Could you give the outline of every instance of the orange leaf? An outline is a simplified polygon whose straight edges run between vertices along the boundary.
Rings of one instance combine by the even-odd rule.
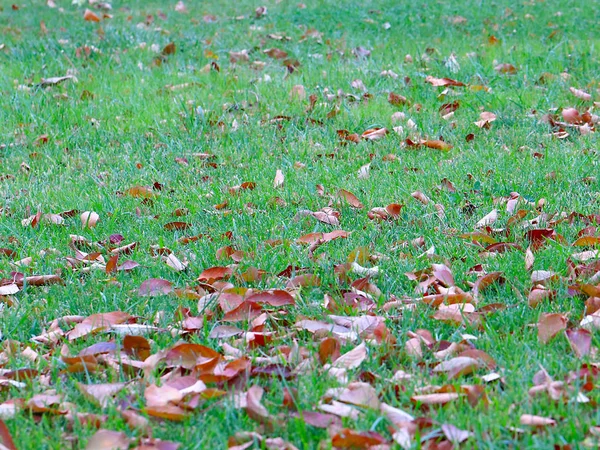
[[[583,236],[576,240],[572,245],[575,246],[582,246],[580,247],[588,246],[592,246],[599,245],[600,243],[600,237],[596,236]]]
[[[87,8],[84,12],[84,16],[83,16],[85,21],[98,22],[100,22],[100,18],[92,11],[88,9]]]

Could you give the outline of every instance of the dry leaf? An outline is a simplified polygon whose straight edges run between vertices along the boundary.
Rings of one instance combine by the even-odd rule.
[[[542,314],[538,322],[538,337],[541,343],[546,343],[550,341],[550,340],[560,332],[566,329],[567,325],[567,319],[565,315],[556,313],[549,314]]]
[[[95,212],[87,211],[82,213],[80,217],[82,225],[82,228],[94,228],[99,220],[99,215]]]
[[[363,342],[353,349],[342,355],[332,364],[332,367],[337,368],[350,369],[358,368],[367,357],[367,351],[366,346],[364,342]]]
[[[276,169],[276,174],[273,183],[274,188],[279,188],[283,186],[284,182],[284,176],[282,171],[278,169],[277,171]]]
[[[83,16],[85,21],[98,22],[100,22],[100,19],[98,15],[97,15],[92,11],[88,9],[87,8],[84,12],[84,16]]]

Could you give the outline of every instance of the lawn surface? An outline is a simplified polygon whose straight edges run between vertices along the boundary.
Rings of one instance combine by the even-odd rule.
[[[600,220],[597,125],[600,94],[597,22],[600,4],[565,1],[333,1],[185,1],[86,2],[26,0],[0,4],[0,340],[0,443],[9,449],[120,448],[287,448],[574,448],[597,445],[600,365],[596,330],[600,323]]]

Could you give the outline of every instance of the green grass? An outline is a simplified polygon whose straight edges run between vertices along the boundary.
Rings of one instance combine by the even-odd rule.
[[[322,279],[320,288],[303,288],[295,306],[287,308],[285,326],[269,319],[266,329],[276,331],[274,344],[253,351],[231,340],[209,339],[210,330],[221,323],[219,311],[199,332],[182,338],[221,351],[223,341],[240,348],[250,359],[276,353],[276,347],[296,343],[315,355],[320,339],[292,327],[301,318],[328,320],[321,301],[326,293],[338,298],[347,286],[338,282],[332,269],[360,245],[387,257],[378,263],[382,275],[373,281],[382,293],[373,312],[383,316],[397,343],[382,364],[383,349],[371,345],[368,359],[348,376],[354,381],[362,370],[380,376],[374,383],[381,399],[418,417],[424,416],[474,432],[464,448],[551,448],[554,444],[578,446],[598,423],[597,390],[586,393],[592,401],[586,404],[527,395],[534,375],[543,366],[556,381],[582,366],[563,336],[541,345],[534,326],[543,312],[566,313],[574,329],[583,316],[585,298],[568,296],[567,286],[583,279],[556,282],[557,297],[532,309],[525,301],[532,282],[524,265],[525,233],[517,224],[504,239],[524,248],[482,260],[480,250],[457,235],[473,231],[478,220],[495,208],[494,200],[515,191],[530,202],[546,199],[544,213],[599,214],[598,136],[571,130],[568,139],[556,139],[541,116],[568,107],[595,108],[569,93],[570,86],[585,90],[599,102],[597,3],[575,5],[570,1],[488,2],[307,1],[304,9],[295,2],[265,2],[269,13],[256,19],[254,2],[186,2],[188,14],[174,12],[175,1],[114,1],[110,19],[97,23],[83,21],[84,8],[61,0],[53,10],[40,0],[25,0],[16,11],[4,2],[0,16],[0,247],[14,249],[16,260],[32,256],[27,275],[60,273],[65,285],[23,288],[1,311],[0,329],[4,347],[2,369],[35,368],[46,377],[27,380],[24,388],[1,387],[1,402],[55,389],[79,411],[107,415],[103,427],[141,437],[126,426],[114,402],[103,409],[83,397],[75,384],[126,381],[127,375],[107,368],[95,373],[62,374],[61,347],[65,343],[72,355],[95,342],[123,339],[105,333],[47,346],[30,341],[58,317],[121,310],[138,317],[138,322],[151,324],[160,310],[159,327],[173,326],[175,311],[182,306],[197,315],[196,301],[173,296],[140,297],[136,290],[146,278],[165,278],[179,288],[196,285],[196,278],[205,268],[234,263],[217,259],[215,252],[226,244],[250,254],[239,263],[239,271],[255,266],[268,272],[263,281],[248,285],[258,289],[285,288],[286,279],[275,276],[290,264],[307,268]],[[329,448],[332,439],[323,431],[288,416],[281,404],[285,385],[297,389],[297,409],[313,411],[327,389],[339,385],[317,365],[307,373],[288,380],[252,378],[241,389],[258,383],[267,388],[263,403],[277,421],[273,429],[263,429],[227,399],[212,401],[180,423],[151,419],[153,437],[180,442],[183,448],[223,448],[234,433],[253,430],[294,443],[299,448]],[[506,383],[485,385],[489,407],[461,401],[422,412],[409,401],[416,388],[431,384],[481,384],[485,369],[453,381],[430,372],[436,357],[426,351],[421,364],[404,352],[408,332],[427,328],[438,341],[460,342],[463,332],[477,335],[476,347],[494,358]],[[419,298],[405,273],[423,269],[445,260],[462,290],[477,278],[466,271],[481,262],[489,272],[502,271],[507,283],[486,289],[478,306],[502,302],[510,307],[486,317],[481,328],[448,325],[431,318],[435,311],[422,303],[412,311],[384,313],[381,307],[391,296]],[[84,448],[95,428],[57,416],[35,415],[25,410],[5,420],[18,448],[62,448]],[[99,242],[116,233],[139,246],[127,257],[141,264],[133,272],[107,275],[102,269],[84,273],[67,268],[65,257],[75,256],[68,244],[71,233]],[[320,246],[316,262],[294,239],[311,232],[329,232],[334,228],[309,218],[293,220],[299,210],[327,207],[330,198],[317,195],[317,183],[330,195],[343,188],[354,193],[366,207],[361,210],[338,204],[341,227],[352,235]],[[553,242],[536,252],[533,270],[551,270],[568,277],[567,258],[580,250],[570,246],[585,223],[577,220],[555,225],[565,242]],[[82,230],[78,214],[60,226],[44,223],[35,228],[23,226],[21,220],[37,212],[56,213],[73,209],[98,212],[100,220],[95,228]],[[376,411],[365,410],[358,420],[343,419],[348,428],[377,431],[390,440],[389,422]],[[539,433],[513,433],[522,413],[553,417],[558,424]],[[391,133],[379,141],[341,144],[336,131],[343,129],[359,134],[372,127],[387,127]],[[149,253],[152,245],[169,248],[181,259],[189,259],[188,270],[177,273]],[[367,210],[392,203],[404,204],[399,220],[381,223],[367,220]],[[403,146],[407,137],[440,138],[454,145],[450,152]],[[161,194],[151,202],[118,194],[135,185],[163,184]],[[451,78],[490,90],[434,87],[424,81],[427,75]],[[262,51],[276,46],[301,64],[293,73]],[[149,335],[153,352],[172,347],[180,338],[161,332]],[[137,408],[144,407],[143,380],[119,396]],[[10,340],[33,348],[41,356],[35,363],[7,350]],[[399,368],[413,375],[396,396],[389,378]],[[38,87],[42,79],[70,74],[78,79],[47,88]],[[153,46],[160,50],[171,41],[177,49],[158,67]],[[488,130],[473,125],[483,110],[497,114]],[[461,102],[452,119],[443,119],[438,111],[442,103]],[[393,106],[386,100],[390,90],[409,99],[411,106]],[[166,231],[162,226],[177,219],[192,224],[187,231]],[[250,62],[230,63],[229,51],[248,50]],[[390,117],[399,110],[416,123],[417,132]],[[514,75],[498,74],[493,67],[499,63],[512,63],[519,71]],[[0,278],[10,278],[12,258],[0,257]],[[256,182],[256,188],[231,195],[227,189],[243,182]],[[182,246],[177,238],[201,233],[210,237]],[[510,216],[502,204],[494,227],[504,228]],[[300,100],[289,97],[294,85],[303,85],[308,98]],[[362,92],[350,86],[360,78],[373,98],[361,100]],[[399,244],[422,236],[427,244],[422,249]],[[277,168],[286,176],[282,189],[272,188]],[[444,62],[453,53],[461,68],[454,74]],[[427,206],[409,195],[419,189],[432,200]],[[360,45],[372,52],[368,58],[356,58],[351,51]],[[214,167],[194,156],[197,152],[214,154]],[[443,177],[454,183],[456,193],[438,188]],[[360,167],[372,163],[368,180],[356,176]],[[321,38],[300,39],[310,27],[322,33]],[[433,245],[440,261],[419,256]],[[437,217],[435,203],[445,206],[445,220]],[[76,48],[90,47],[90,56],[77,57]],[[284,240],[283,246],[265,246],[266,239]],[[188,208],[187,217],[173,217],[176,208]],[[306,112],[312,93],[318,98],[313,111]],[[538,214],[533,207],[522,205],[531,220]],[[393,70],[399,78],[381,77],[382,70]],[[274,124],[269,120],[280,114],[291,118]],[[205,23],[204,15],[216,15],[216,23]],[[289,40],[271,40],[270,34],[289,36]],[[213,206],[227,201],[227,214]],[[338,104],[340,113],[330,119],[327,115]],[[363,315],[351,308],[339,315]],[[405,128],[399,135],[391,130],[399,124]],[[286,206],[276,206],[274,197],[283,199]],[[466,215],[467,202],[477,209]],[[172,92],[169,85],[188,85]],[[221,71],[209,70],[214,60]],[[582,361],[596,362],[595,353]],[[35,143],[44,134],[48,143]],[[262,70],[251,64],[263,60]],[[454,24],[457,15],[467,22]]]

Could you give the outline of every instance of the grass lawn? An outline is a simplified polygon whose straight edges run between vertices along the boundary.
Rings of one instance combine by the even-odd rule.
[[[17,0],[0,4],[0,444],[9,449],[123,449],[320,448],[593,448],[600,433],[599,393],[600,264],[600,201],[597,127],[600,102],[598,4],[566,1],[304,1],[123,1]]]

